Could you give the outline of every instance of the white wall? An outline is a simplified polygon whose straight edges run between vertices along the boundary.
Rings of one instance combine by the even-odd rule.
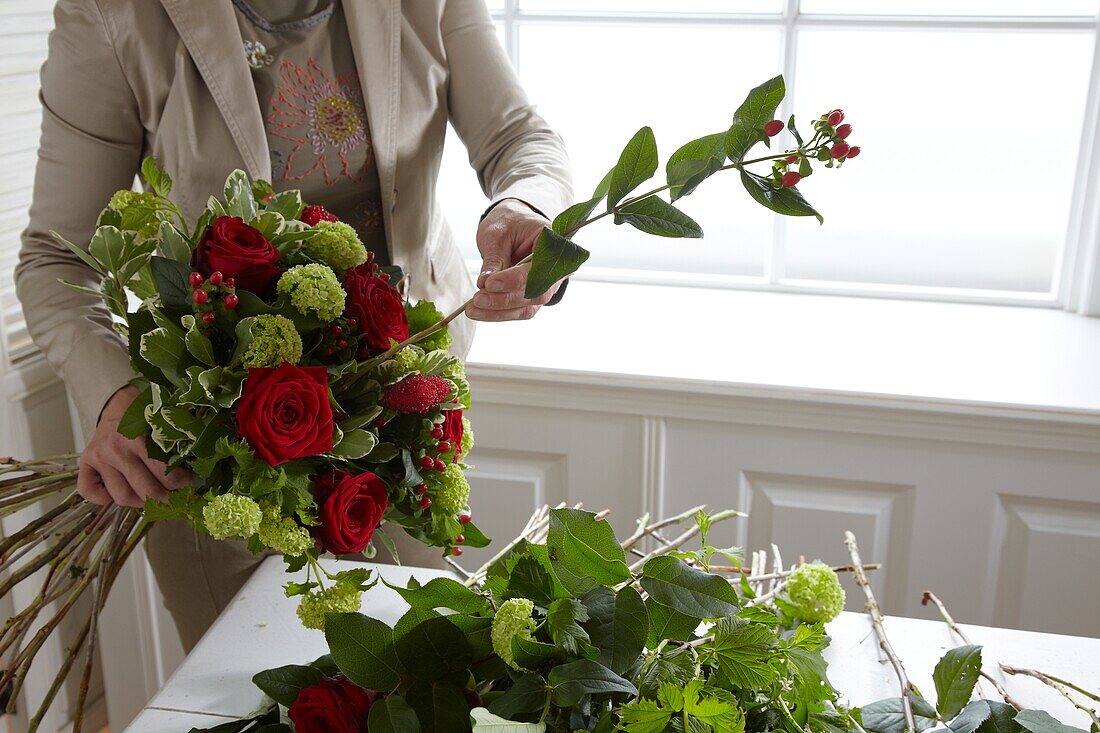
[[[871,578],[888,613],[937,618],[919,603],[922,590],[933,589],[963,622],[1091,636],[1100,636],[1100,585],[1085,580],[1100,554],[1100,423],[1040,410],[1013,413],[998,409],[913,403],[876,406],[865,398],[858,404],[807,394],[768,397],[637,384],[628,377],[591,377],[472,366],[470,372],[475,404],[471,414],[477,442],[471,457],[474,519],[488,534],[510,539],[535,504],[583,501],[589,509],[612,508],[617,529],[625,531],[642,511],[668,516],[698,504],[748,511],[750,518],[732,522],[714,538],[758,550],[776,541],[789,560],[800,556],[847,563],[842,531],[852,529],[860,540],[865,562],[884,562],[887,568]],[[851,610],[860,607],[854,585],[848,582]],[[471,568],[487,550],[466,554]]]

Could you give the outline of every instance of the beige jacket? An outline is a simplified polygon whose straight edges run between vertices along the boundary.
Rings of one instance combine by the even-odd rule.
[[[49,236],[50,229],[79,244],[89,241],[97,216],[113,192],[130,187],[143,156],[155,155],[175,180],[172,197],[188,217],[196,217],[208,196],[220,191],[226,175],[237,167],[262,180],[271,178],[265,129],[230,0],[59,0],[42,79],[43,128],[29,226],[25,233],[16,279],[31,335],[69,388],[87,430],[92,429],[107,398],[133,376],[123,344],[99,300],[64,288],[58,278],[95,287],[94,273]],[[391,261],[411,273],[413,296],[432,298],[445,311],[459,305],[473,289],[436,198],[435,187],[448,120],[465,145],[485,193],[493,202],[510,197],[522,199],[552,218],[571,202],[570,176],[562,142],[530,105],[501,47],[483,0],[343,0],[375,147]],[[463,354],[469,346],[473,324],[459,318],[456,339]]]

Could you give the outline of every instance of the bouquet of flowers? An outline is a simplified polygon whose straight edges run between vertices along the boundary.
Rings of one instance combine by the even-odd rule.
[[[709,515],[699,508],[656,523],[643,516],[631,536],[620,542],[601,515],[566,507],[543,508],[499,555],[463,581],[444,578],[392,587],[411,607],[393,626],[360,613],[330,614],[325,625],[329,652],[308,664],[282,666],[257,673],[252,680],[270,702],[251,717],[209,729],[206,733],[326,733],[333,731],[468,733],[612,733],[744,733],[916,733],[931,729],[993,733],[1086,733],[1036,709],[1026,709],[982,668],[982,647],[971,644],[934,595],[927,593],[964,645],[948,650],[934,669],[935,703],[925,700],[907,678],[882,629],[882,615],[865,573],[880,566],[861,563],[854,536],[846,536],[853,564],[834,568],[817,561],[784,566],[778,547],[753,554],[752,567],[742,567],[740,549],[710,546],[707,533],[714,524],[742,514],[730,510]],[[902,694],[853,709],[829,682],[823,651],[831,643],[824,626],[843,610],[846,599],[837,572],[853,573],[866,596],[876,635],[899,675]],[[1100,698],[1073,683],[1038,672],[1000,665],[1004,673],[1034,676],[1059,690],[1098,726],[1097,712],[1085,704]],[[986,677],[1003,701],[985,697],[978,678]],[[669,538],[671,528],[693,519],[693,525]],[[649,553],[638,549],[642,538],[657,544]],[[697,537],[697,550],[683,549]]]
[[[228,176],[222,197],[211,197],[196,223],[187,222],[170,197],[172,179],[150,158],[141,165],[147,192],[120,191],[111,199],[88,246],[63,243],[102,278],[99,289],[69,286],[103,298],[128,342],[139,394],[118,428],[124,436],[144,439],[151,457],[193,471],[194,483],[141,510],[87,505],[74,493],[76,455],[0,465],[0,514],[48,501],[42,514],[0,544],[0,569],[9,571],[0,598],[45,568],[39,595],[0,630],[0,655],[6,655],[0,689],[14,682],[11,705],[39,649],[87,590],[94,596],[89,616],[31,730],[81,653],[85,659],[81,711],[95,649],[97,616],[121,566],[154,521],[181,519],[217,539],[244,539],[254,551],[278,551],[305,580],[286,584],[287,595],[301,596],[299,615],[304,624],[320,629],[328,613],[356,611],[372,578],[363,568],[328,574],[316,560],[323,553],[373,555],[377,542],[393,550],[390,532],[399,529],[451,557],[489,541],[471,521],[465,460],[473,437],[464,413],[471,400],[461,361],[449,353],[448,324],[461,315],[467,304],[444,316],[430,301],[409,302],[400,269],[377,266],[352,229],[295,191],[279,192],[237,170]],[[567,209],[542,231],[528,257],[527,297],[534,298],[577,270],[590,254],[572,239],[583,227],[604,218],[664,237],[702,237],[702,227],[673,205],[718,171],[736,170],[751,198],[781,215],[821,217],[796,188],[820,164],[834,169],[861,152],[847,141],[852,129],[839,109],[812,120],[812,134],[802,136],[794,121],[773,119],[786,91],[782,76],[752,89],[727,129],[686,143],[668,157],[664,184],[640,194],[634,192],[658,171],[659,161],[653,131],[645,126],[630,140],[591,198]],[[748,155],[760,142],[768,146],[786,129],[793,145],[757,159]],[[56,602],[60,607],[33,633],[40,615]]]

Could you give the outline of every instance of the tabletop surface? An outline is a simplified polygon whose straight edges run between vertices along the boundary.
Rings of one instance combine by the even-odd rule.
[[[248,715],[262,705],[262,693],[251,684],[251,677],[259,671],[288,664],[309,662],[327,651],[323,633],[303,628],[295,616],[297,600],[285,598],[282,587],[287,578],[281,558],[273,557],[265,561],[202,640],[125,733],[186,733],[193,727],[209,727]],[[1032,678],[1006,677],[997,669],[997,663],[1034,668],[1072,681],[1091,690],[1100,690],[1100,640],[977,626],[963,625],[973,643],[983,645],[984,670],[1003,681],[1009,693],[1026,706],[1041,708],[1068,724],[1088,729],[1087,718],[1054,691]],[[830,681],[852,705],[860,705],[899,693],[890,665],[881,658],[867,615],[846,612],[826,627],[833,641],[825,655]],[[933,695],[932,668],[945,650],[957,645],[944,623],[890,616],[886,622],[886,630],[914,685]],[[396,593],[380,584],[364,596],[363,612],[391,624],[409,608]],[[404,585],[411,575],[424,582],[448,571],[368,564],[391,583]],[[348,568],[350,561],[322,560],[329,571]],[[991,700],[996,693],[986,688]]]

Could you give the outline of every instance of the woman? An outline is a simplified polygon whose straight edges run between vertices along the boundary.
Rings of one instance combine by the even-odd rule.
[[[431,298],[447,311],[474,292],[433,191],[448,121],[461,136],[490,204],[477,233],[484,264],[469,317],[483,321],[530,318],[551,294],[530,302],[522,297],[526,268],[510,266],[528,253],[541,227],[570,203],[569,173],[562,142],[530,106],[501,48],[482,0],[72,0],[59,0],[42,80],[43,126],[33,201],[16,278],[31,334],[70,389],[88,437],[78,482],[79,493],[91,501],[136,506],[186,484],[190,478],[147,457],[142,442],[125,440],[115,428],[136,393],[125,347],[100,301],[64,288],[57,279],[97,287],[95,273],[51,238],[51,229],[73,242],[88,242],[99,211],[114,191],[130,187],[142,157],[154,154],[176,182],[171,196],[187,217],[195,217],[232,168],[240,168],[280,189],[296,188],[353,226],[378,258],[402,266],[411,277],[412,296]],[[150,560],[185,647],[190,649],[260,561],[238,543],[214,542],[177,522],[157,524],[146,545]],[[435,554],[408,541],[401,554],[406,562],[429,563]],[[472,336],[472,323],[456,321],[456,349],[464,355]]]

